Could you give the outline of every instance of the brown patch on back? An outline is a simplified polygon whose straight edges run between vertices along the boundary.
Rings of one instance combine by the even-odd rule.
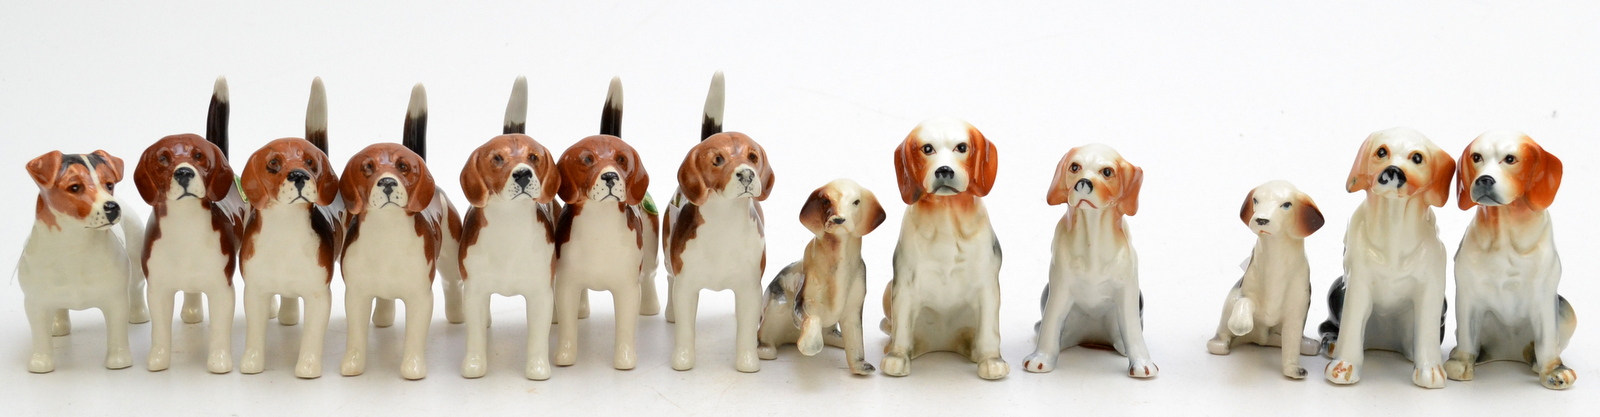
[[[697,206],[691,203],[685,203],[680,207],[675,223],[671,228],[669,262],[669,272],[675,275],[681,271],[683,264],[681,256],[688,241],[696,237],[698,226],[702,225],[705,221],[700,214]]]
[[[249,260],[254,259],[256,240],[262,228],[263,219],[261,218],[259,210],[252,208],[250,211],[250,218],[245,225],[244,231],[240,238],[239,260],[241,263],[241,273],[247,274],[243,265],[248,264]]]
[[[232,277],[238,262],[238,249],[240,237],[243,233],[244,223],[235,220],[221,205],[212,204],[210,208],[212,228],[219,233],[219,245],[222,255],[229,257],[222,272],[230,287],[233,282]],[[230,177],[230,188],[232,182]]]
[[[469,255],[469,251],[476,243],[481,232],[489,223],[482,209],[475,206],[469,206],[466,212],[462,236],[459,242],[460,246],[459,255],[456,261],[461,272],[461,277],[463,281],[467,280],[469,275],[468,270],[465,265],[465,261]]]
[[[335,213],[331,210],[313,206],[308,209],[311,219],[311,225],[313,230],[319,238],[318,264],[326,269],[328,273],[327,283],[331,283],[333,272],[334,264],[339,256],[342,242],[345,231]]]
[[[582,202],[567,204],[561,212],[555,228],[555,258],[559,260],[563,246],[571,240],[572,224],[575,217],[583,211],[583,206]]]
[[[441,232],[435,219],[430,219],[423,213],[414,213],[412,216],[414,220],[414,228],[417,235],[424,241],[424,256],[428,259],[434,260],[429,262],[429,267],[428,278],[430,283],[434,280],[437,258],[440,250]]]

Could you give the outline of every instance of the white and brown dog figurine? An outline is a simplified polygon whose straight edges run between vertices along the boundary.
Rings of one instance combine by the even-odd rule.
[[[1316,355],[1320,347],[1319,341],[1303,335],[1311,294],[1309,265],[1305,252],[1304,239],[1320,229],[1325,222],[1322,214],[1310,197],[1286,181],[1271,181],[1255,188],[1246,197],[1239,213],[1240,219],[1257,237],[1243,276],[1228,293],[1215,337],[1206,344],[1211,354],[1226,355],[1238,342],[1281,347],[1283,375],[1295,379],[1303,379],[1308,373],[1299,363],[1299,355]]]
[[[1457,345],[1444,365],[1449,379],[1472,380],[1476,363],[1500,360],[1522,361],[1531,364],[1542,385],[1551,389],[1569,389],[1577,378],[1576,372],[1562,363],[1560,356],[1575,330],[1576,318],[1571,303],[1556,293],[1562,270],[1553,240],[1551,215],[1546,210],[1554,201],[1563,173],[1562,162],[1521,132],[1493,131],[1481,135],[1466,147],[1459,160],[1458,205],[1464,210],[1481,204],[1466,232],[1455,256]]]
[[[313,81],[307,113],[305,138],[282,138],[269,142],[250,156],[241,175],[241,186],[251,207],[251,214],[244,230],[239,256],[244,285],[244,303],[246,319],[246,348],[240,360],[240,371],[247,374],[261,373],[265,367],[265,341],[267,321],[273,317],[273,296],[283,297],[276,316],[282,325],[299,323],[299,307],[303,298],[306,311],[295,375],[301,378],[321,377],[324,342],[332,304],[330,284],[343,243],[345,213],[343,203],[339,198],[339,179],[327,156],[327,107],[325,90],[321,78]]]
[[[985,379],[999,379],[1009,374],[1009,365],[1001,358],[999,325],[1001,249],[981,198],[989,193],[997,173],[997,148],[970,124],[955,118],[936,118],[920,123],[895,151],[894,160],[900,193],[907,207],[893,261],[894,276],[884,294],[885,317],[879,328],[891,336],[881,368],[890,377],[910,374],[910,360],[927,352],[951,350],[978,364],[978,375]]]
[[[1024,360],[1024,369],[1030,372],[1049,372],[1054,369],[1062,348],[1083,345],[1108,346],[1129,358],[1128,375],[1137,379],[1157,376],[1159,370],[1150,357],[1142,332],[1143,299],[1138,280],[1138,263],[1125,218],[1137,213],[1143,173],[1141,168],[1128,162],[1116,150],[1104,145],[1092,144],[1071,149],[1059,162],[1047,196],[1049,205],[1068,204],[1069,208],[1058,223],[1053,239],[1050,281],[1041,298],[1042,320],[1037,326],[1037,349]]]
[[[735,132],[722,133],[724,79],[720,72],[714,76],[705,108],[701,142],[689,150],[678,172],[679,188],[665,212],[662,247],[667,259],[669,288],[668,317],[677,325],[671,366],[679,371],[694,367],[696,314],[701,290],[731,290],[735,296],[736,346],[735,368],[743,373],[759,371],[756,335],[761,318],[761,280],[765,267],[764,220],[760,204],[770,193],[774,183],[774,176],[763,148],[746,134]]]
[[[115,185],[122,178],[123,161],[101,150],[86,154],[65,154],[53,151],[33,159],[25,167],[39,188],[35,221],[18,264],[19,284],[24,293],[24,309],[31,327],[32,353],[28,366],[30,372],[43,373],[55,370],[51,336],[63,336],[70,332],[69,310],[100,309],[106,320],[107,352],[105,367],[112,369],[127,368],[133,363],[129,347],[128,324],[148,321],[148,313],[144,304],[144,275],[135,264],[141,259],[143,228],[137,221],[125,221],[130,215],[113,195]]]
[[[647,196],[649,177],[637,152],[620,138],[622,101],[620,80],[614,78],[603,110],[600,135],[586,137],[566,149],[557,163],[560,185],[558,194],[567,205],[561,210],[556,229],[556,314],[559,327],[559,341],[553,363],[560,366],[573,365],[577,354],[577,324],[581,302],[587,290],[609,291],[613,294],[616,321],[613,366],[617,369],[633,369],[636,365],[635,333],[639,314],[654,314],[658,309],[653,279],[657,256],[659,221]]]
[[[472,152],[460,174],[463,193],[471,205],[465,212],[459,262],[462,273],[467,332],[467,352],[462,364],[462,376],[475,379],[486,374],[490,297],[495,294],[510,296],[520,295],[525,298],[528,329],[524,375],[531,380],[545,380],[551,376],[548,341],[554,306],[553,274],[555,245],[555,217],[560,209],[553,200],[559,187],[559,178],[555,160],[548,149],[524,133],[527,103],[526,78],[520,77],[515,82],[502,135],[493,138]]]
[[[198,294],[205,294],[211,316],[207,369],[215,374],[232,371],[231,340],[235,300],[232,275],[237,264],[238,245],[247,217],[247,207],[236,186],[234,173],[227,161],[228,94],[225,79],[219,78],[213,95],[206,138],[191,134],[166,136],[145,150],[134,173],[135,183],[142,197],[154,209],[146,228],[143,267],[148,280],[149,301],[152,319],[151,344],[147,366],[152,372],[168,369],[171,357],[171,337],[174,296],[180,291],[186,294],[185,312],[197,311]]]
[[[846,349],[846,359],[853,374],[868,375],[875,371],[874,366],[864,360],[862,313],[866,291],[866,265],[861,256],[862,238],[886,221],[886,214],[873,193],[848,179],[837,179],[812,192],[800,212],[800,221],[815,236],[807,245],[802,259],[783,268],[768,286],[758,339],[760,343],[759,353],[763,359],[775,359],[777,346],[794,343],[805,356],[813,356],[819,353],[825,344]]]
[[[460,286],[456,263],[461,224],[458,216],[442,190],[437,188],[424,160],[425,127],[427,114],[425,92],[419,83],[412,93],[402,144],[384,143],[370,145],[350,158],[340,178],[340,195],[353,218],[349,227],[340,264],[346,287],[345,306],[348,327],[347,348],[340,371],[345,376],[361,375],[365,370],[369,320],[380,327],[392,324],[393,300],[405,301],[407,314],[401,370],[402,377],[414,380],[426,377],[426,340],[433,312],[433,283],[436,268],[445,278],[447,303],[451,296],[450,285]],[[388,322],[374,312],[374,300],[380,309],[389,308]]]
[[[1330,318],[1319,329],[1333,359],[1325,369],[1325,378],[1336,384],[1358,383],[1365,348],[1399,351],[1414,363],[1413,384],[1428,388],[1443,388],[1446,379],[1440,351],[1443,325],[1446,251],[1438,237],[1433,208],[1446,204],[1455,170],[1454,160],[1420,133],[1408,128],[1394,128],[1369,134],[1358,153],[1346,183],[1348,192],[1366,191],[1366,198],[1351,217],[1345,238],[1344,276],[1337,280],[1329,294]]]

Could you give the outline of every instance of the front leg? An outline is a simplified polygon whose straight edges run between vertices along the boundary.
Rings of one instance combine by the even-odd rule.
[[[760,272],[756,272],[750,283],[734,290],[736,315],[736,370],[747,373],[757,372],[760,368],[760,362],[757,352],[757,346],[756,334],[760,323],[761,305]]]
[[[52,327],[56,314],[54,309],[37,306],[25,302],[25,311],[30,324],[32,339],[32,354],[28,366],[29,372],[38,373],[45,373],[52,372],[54,368],[52,345]]]
[[[163,286],[152,284],[149,289],[149,304],[151,319],[151,346],[147,358],[147,369],[151,371],[161,371],[169,368],[171,356],[171,337],[175,298],[178,292]]]
[[[1135,277],[1129,286],[1121,291],[1121,300],[1118,306],[1119,324],[1123,341],[1129,360],[1129,376],[1136,378],[1148,378],[1157,376],[1159,369],[1151,359],[1142,332],[1142,324],[1140,300],[1141,296]]]
[[[347,349],[341,364],[341,374],[345,376],[355,376],[364,373],[368,344],[367,339],[369,331],[368,323],[372,320],[374,297],[351,289],[347,285],[345,298],[347,321]]]
[[[1036,342],[1036,350],[1024,359],[1024,369],[1029,372],[1040,373],[1050,372],[1055,368],[1061,349],[1061,336],[1066,318],[1072,308],[1071,297],[1065,285],[1061,285],[1059,289],[1054,288],[1058,273],[1052,272],[1051,284],[1044,290],[1043,301],[1044,305]]]
[[[587,290],[572,282],[572,277],[558,275],[555,287],[555,310],[558,335],[557,348],[553,361],[557,366],[569,366],[574,364],[578,348],[577,339],[577,330],[580,296]]]
[[[117,296],[108,301],[107,305],[99,306],[107,323],[107,353],[105,365],[108,369],[122,369],[131,366],[131,354],[128,331],[129,321],[129,307],[125,298]]]
[[[465,286],[463,298],[466,328],[466,350],[461,369],[461,373],[464,378],[478,378],[484,376],[487,371],[487,348],[489,307],[491,300],[490,293],[479,288],[480,281],[476,279]],[[531,309],[535,306],[530,304],[527,308]],[[530,328],[535,322],[529,321]]]
[[[1302,349],[1306,347],[1303,334],[1309,307],[1309,288],[1302,287],[1292,290],[1286,301],[1283,305],[1286,310],[1282,316],[1280,342],[1283,375],[1293,379],[1303,379],[1308,375],[1308,371],[1299,365],[1299,356],[1303,353]]]
[[[633,370],[637,361],[635,339],[640,306],[641,290],[637,285],[624,285],[619,288],[611,290],[615,301],[614,307],[616,324],[615,333],[615,342],[613,364],[614,368],[620,370]]]
[[[260,288],[259,284],[247,284],[244,293],[244,303],[246,323],[246,348],[240,360],[240,372],[246,374],[258,374],[264,370],[264,341],[272,294]],[[283,317],[280,311],[279,318]]]
[[[858,283],[847,301],[848,305],[840,322],[840,328],[843,334],[843,347],[845,351],[847,361],[854,375],[869,375],[875,371],[874,366],[865,361],[864,350],[863,310],[865,293],[864,282]]]
[[[1562,337],[1562,300],[1553,289],[1557,279],[1547,278],[1543,281],[1552,288],[1538,288],[1538,292],[1543,300],[1534,310],[1538,312],[1534,315],[1535,337],[1533,345],[1535,363],[1534,367],[1540,378],[1541,385],[1549,389],[1562,390],[1570,388],[1576,381],[1576,372],[1563,364],[1560,355],[1563,348]]]
[[[331,306],[331,292],[327,287],[323,287],[313,295],[304,298],[304,325],[302,329],[302,338],[300,350],[295,370],[296,377],[307,379],[318,378],[322,373],[322,361],[325,337],[330,316]]]
[[[998,327],[998,316],[1000,305],[1000,290],[998,280],[999,268],[996,264],[991,275],[981,278],[990,283],[980,295],[978,308],[980,316],[977,329],[973,341],[973,358],[978,364],[978,374],[982,379],[993,380],[1003,378],[1009,374],[1009,366],[1001,356],[1000,347],[1000,335]]]
[[[685,371],[693,368],[695,363],[695,329],[698,301],[700,293],[699,288],[681,288],[685,281],[680,277],[670,280],[673,286],[669,292],[670,296],[669,305],[673,310],[675,337],[675,343],[672,358],[672,366],[674,370]]]
[[[1230,353],[1232,344],[1237,337],[1230,327],[1230,320],[1234,315],[1234,310],[1237,300],[1242,299],[1242,291],[1240,285],[1236,285],[1230,291],[1225,301],[1220,321],[1215,332],[1215,336],[1207,342],[1207,351],[1215,355],[1226,355]]]
[[[1446,380],[1445,370],[1440,362],[1442,356],[1440,344],[1441,336],[1441,322],[1444,309],[1443,280],[1442,276],[1434,282],[1430,282],[1419,296],[1421,298],[1413,300],[1413,322],[1416,327],[1412,359],[1414,363],[1413,383],[1425,388],[1443,388]],[[1443,271],[1442,264],[1438,271]]]
[[[235,295],[232,285],[214,289],[205,293],[211,315],[210,330],[209,353],[207,363],[207,369],[211,372],[217,374],[224,374],[232,371],[233,365],[231,354],[232,329],[235,315]]]
[[[1360,379],[1359,369],[1364,360],[1364,335],[1366,324],[1371,312],[1372,294],[1366,282],[1374,277],[1364,274],[1358,276],[1351,274],[1346,279],[1346,288],[1337,341],[1331,356],[1333,360],[1325,368],[1325,379],[1335,384],[1344,385],[1357,383]]]
[[[890,323],[890,341],[881,365],[884,374],[891,376],[907,376],[910,371],[910,357],[913,347],[913,326],[916,320],[916,313],[921,309],[914,293],[905,288],[894,289],[893,295],[889,299],[890,309],[893,313],[890,318],[886,318]],[[893,286],[902,285],[903,281],[898,277],[889,285]]]
[[[524,295],[526,303],[528,322],[528,328],[526,352],[525,377],[531,380],[547,380],[552,375],[549,347],[549,337],[552,320],[554,293],[546,288],[541,288]]]
[[[427,376],[426,350],[427,336],[429,332],[433,310],[433,294],[430,286],[420,288],[420,292],[404,299],[407,314],[404,335],[404,345],[402,354],[401,371],[402,377],[409,380],[418,380]]]
[[[1444,369],[1448,378],[1452,380],[1463,381],[1473,381],[1476,361],[1479,354],[1480,343],[1477,339],[1480,321],[1478,320],[1476,308],[1476,293],[1467,288],[1463,288],[1461,283],[1475,281],[1470,278],[1465,277],[1461,274],[1467,265],[1457,264],[1456,321],[1457,326],[1456,343],[1444,365]]]

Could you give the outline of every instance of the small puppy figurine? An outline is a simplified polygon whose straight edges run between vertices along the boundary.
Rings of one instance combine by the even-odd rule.
[[[671,364],[675,370],[690,370],[694,365],[696,312],[701,290],[733,290],[735,298],[737,330],[735,368],[742,373],[759,371],[756,334],[760,321],[761,278],[765,268],[764,220],[760,204],[771,192],[774,176],[763,148],[747,135],[736,132],[722,133],[724,80],[719,71],[714,76],[705,107],[702,141],[690,149],[678,172],[679,189],[667,208],[662,247],[667,255],[670,319],[676,323],[676,343]]]
[[[1042,320],[1037,326],[1037,350],[1024,360],[1024,369],[1030,372],[1051,372],[1062,348],[1081,345],[1109,346],[1129,358],[1128,375],[1137,379],[1157,376],[1159,369],[1151,360],[1142,332],[1142,294],[1138,282],[1138,261],[1124,217],[1136,215],[1142,182],[1142,169],[1126,161],[1113,149],[1104,145],[1092,144],[1071,149],[1059,162],[1047,196],[1049,205],[1069,204],[1069,210],[1058,223],[1053,240],[1050,280],[1041,297]]]
[[[1009,366],[1000,356],[999,322],[1001,249],[981,197],[987,195],[993,184],[997,167],[997,150],[976,128],[956,118],[937,118],[920,123],[895,151],[895,165],[901,197],[907,205],[894,258],[894,276],[884,294],[885,317],[879,328],[891,336],[882,365],[884,374],[901,377],[910,373],[910,360],[929,351],[950,351],[958,353],[979,364],[978,373],[982,379],[999,379],[1009,374]]]
[[[639,314],[653,314],[658,308],[652,280],[655,271],[659,221],[647,196],[649,177],[637,152],[620,138],[622,95],[620,80],[613,77],[602,117],[601,134],[584,138],[567,149],[557,163],[560,184],[558,194],[567,205],[561,210],[556,229],[555,268],[556,312],[559,329],[559,342],[553,363],[560,366],[573,365],[577,352],[577,323],[581,302],[586,290],[611,291],[614,298],[616,324],[613,366],[617,369],[632,369],[636,366],[635,334]]]
[[[816,236],[807,244],[803,259],[783,268],[768,286],[763,314],[758,334],[761,359],[775,359],[777,346],[792,343],[797,344],[801,353],[807,356],[817,355],[825,344],[845,349],[851,372],[857,375],[869,375],[876,369],[864,359],[862,313],[866,288],[866,265],[861,256],[862,238],[884,222],[886,215],[873,193],[848,179],[837,179],[812,192],[800,212],[800,222]]]
[[[1230,291],[1226,299],[1216,336],[1207,343],[1208,352],[1225,356],[1236,343],[1246,343],[1282,347],[1282,374],[1293,379],[1304,379],[1308,372],[1299,365],[1298,355],[1316,355],[1320,347],[1318,340],[1302,336],[1310,303],[1309,265],[1305,254],[1304,240],[1323,226],[1324,218],[1312,199],[1286,181],[1271,181],[1255,188],[1247,195],[1240,212],[1240,219],[1258,238],[1242,277]]]
[[[105,366],[110,369],[128,368],[132,362],[129,346],[128,324],[149,320],[144,302],[142,269],[133,266],[141,259],[143,228],[137,221],[121,221],[133,213],[126,213],[113,194],[115,185],[122,177],[124,161],[101,150],[86,154],[63,154],[56,150],[33,159],[25,166],[40,190],[36,203],[36,217],[18,265],[19,284],[24,293],[24,308],[31,328],[33,352],[28,365],[29,372],[46,373],[55,370],[51,337],[69,334],[68,310],[100,309],[107,323],[107,355]]]
[[[526,77],[519,77],[515,82],[502,135],[492,138],[469,155],[460,177],[464,195],[471,205],[466,212],[458,261],[462,272],[467,332],[467,352],[462,365],[462,376],[469,378],[482,377],[487,371],[487,343],[491,294],[522,295],[526,300],[528,331],[525,376],[533,380],[545,380],[551,376],[548,339],[554,307],[553,276],[555,243],[555,195],[559,187],[559,179],[553,156],[544,146],[524,134],[527,103]]]
[[[267,322],[272,316],[274,295],[284,297],[276,318],[286,326],[298,322],[300,300],[305,299],[306,315],[295,375],[301,378],[318,378],[322,372],[323,341],[327,328],[332,301],[329,285],[343,244],[345,207],[338,197],[339,179],[327,156],[327,110],[326,95],[321,78],[313,80],[307,112],[305,138],[284,138],[271,141],[251,155],[241,175],[241,185],[251,207],[251,214],[244,230],[240,251],[241,273],[245,281],[246,347],[239,366],[242,373],[253,374],[264,371],[264,342]]]
[[[179,290],[186,294],[185,317],[191,311],[198,312],[198,294],[205,294],[212,317],[207,368],[212,373],[227,373],[232,371],[231,342],[235,298],[232,277],[237,261],[237,248],[247,217],[247,207],[236,186],[234,173],[227,161],[228,90],[225,79],[218,77],[207,122],[207,137],[185,134],[166,136],[145,150],[134,172],[134,180],[140,194],[153,209],[145,234],[142,268],[149,281],[149,301],[152,314],[151,347],[146,364],[151,372],[168,369],[171,356],[171,334],[174,297]]]
[[[1446,376],[1441,363],[1440,347],[1445,309],[1445,250],[1438,236],[1432,208],[1443,206],[1448,200],[1455,167],[1454,160],[1420,133],[1408,128],[1394,128],[1373,133],[1362,144],[1346,183],[1348,192],[1366,191],[1366,197],[1351,218],[1345,238],[1345,275],[1336,280],[1329,296],[1330,318],[1319,328],[1333,360],[1325,369],[1325,378],[1336,384],[1358,383],[1365,348],[1398,351],[1414,362],[1413,383],[1426,388],[1443,388]]]
[[[427,371],[425,357],[426,339],[433,312],[432,282],[438,258],[448,260],[438,269],[445,277],[447,304],[451,285],[459,286],[459,274],[452,278],[457,266],[458,237],[461,232],[459,217],[442,190],[437,189],[425,162],[426,96],[422,84],[413,88],[402,144],[381,143],[368,146],[350,159],[340,178],[340,195],[353,219],[349,227],[340,264],[346,285],[345,306],[348,327],[347,348],[340,371],[345,376],[361,375],[365,368],[369,320],[381,328],[392,324],[393,299],[406,302],[406,327],[401,370],[402,377],[413,380],[425,377]],[[374,313],[374,299],[379,309],[389,308],[388,322]]]
[[[1472,380],[1475,363],[1499,360],[1521,361],[1531,364],[1544,388],[1569,389],[1576,380],[1576,371],[1564,365],[1559,357],[1575,330],[1576,318],[1571,304],[1556,293],[1562,270],[1552,236],[1552,220],[1546,209],[1552,204],[1562,179],[1562,162],[1520,132],[1496,131],[1480,135],[1462,152],[1457,187],[1459,207],[1464,210],[1481,204],[1466,232],[1455,257],[1457,343],[1444,367],[1450,380]]]

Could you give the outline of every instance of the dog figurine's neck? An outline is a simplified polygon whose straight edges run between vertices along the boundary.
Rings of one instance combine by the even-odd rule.
[[[1398,242],[1401,236],[1418,235],[1437,236],[1437,228],[1432,207],[1419,195],[1407,197],[1387,197],[1368,191],[1364,206],[1367,216],[1365,227],[1367,235],[1373,239],[1374,243]],[[1384,244],[1377,244],[1378,248],[1389,246]]]
[[[1497,206],[1479,206],[1467,233],[1467,239],[1487,251],[1493,252],[1496,246],[1507,245],[1516,253],[1528,253],[1534,249],[1549,236],[1552,222],[1547,211],[1537,210],[1529,204],[1526,198],[1519,198],[1509,204]]]
[[[1123,217],[1115,203],[1102,208],[1075,207],[1068,211],[1069,221],[1068,233],[1073,236],[1075,242],[1081,243],[1080,247],[1089,247],[1088,242],[1125,242],[1128,238]],[[1127,245],[1118,244],[1111,247],[1122,247]]]
[[[941,195],[925,194],[908,209],[908,214],[913,214],[920,219],[912,222],[931,232],[951,233],[960,236],[972,236],[981,232],[980,227],[987,225],[987,210],[979,197],[967,191],[952,195]],[[947,230],[952,226],[955,230]]]
[[[1305,260],[1305,254],[1304,239],[1291,236],[1286,234],[1258,234],[1258,239],[1252,252],[1252,262],[1264,262],[1271,263],[1286,260],[1298,259]]]

